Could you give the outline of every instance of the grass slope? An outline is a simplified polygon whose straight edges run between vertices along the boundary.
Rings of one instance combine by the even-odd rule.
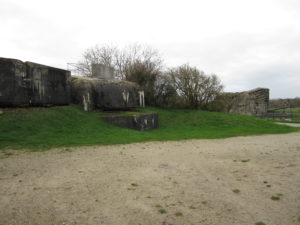
[[[23,148],[35,151],[64,146],[76,146],[99,145],[129,143],[147,141],[158,141],[187,139],[206,138],[223,138],[235,136],[281,133],[293,132],[300,129],[274,124],[273,122],[247,116],[195,110],[166,110],[154,108],[150,108],[140,109],[140,112],[159,112],[160,128],[155,130],[147,131],[142,132],[119,127],[106,123],[102,120],[99,112],[85,112],[77,106],[62,106],[60,107],[26,109],[6,112],[0,115],[0,149],[10,148],[17,149]]]

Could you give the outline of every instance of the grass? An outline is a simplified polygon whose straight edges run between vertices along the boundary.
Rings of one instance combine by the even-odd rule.
[[[251,160],[249,159],[245,160],[241,160],[241,162],[249,162]]]
[[[32,151],[40,151],[52,148],[63,147],[101,145],[118,144],[124,144],[136,142],[176,140],[197,139],[206,139],[225,138],[237,136],[272,134],[286,133],[300,130],[299,128],[290,127],[276,124],[271,121],[248,116],[196,110],[165,110],[157,108],[148,108],[138,109],[139,113],[148,112],[157,112],[159,115],[159,122],[160,128],[153,130],[143,132],[119,127],[106,123],[101,117],[104,113],[94,112],[85,112],[78,106],[70,105],[72,106],[65,106],[46,108],[37,108],[5,111],[0,116],[0,149],[28,149]]]

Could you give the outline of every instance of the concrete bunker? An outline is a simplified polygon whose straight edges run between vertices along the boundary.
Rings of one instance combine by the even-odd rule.
[[[52,67],[31,62],[23,62],[16,59],[4,58],[0,58],[0,106],[30,106],[39,105],[43,106],[48,105],[66,105],[70,103],[70,72],[62,69]]]
[[[82,105],[85,111],[91,111],[96,109],[111,110],[129,110],[135,108],[144,106],[144,97],[143,92],[138,85],[132,82],[118,80],[109,80],[97,78],[83,77],[75,76],[71,76],[71,95],[72,103]]]
[[[143,114],[139,113],[131,115],[125,115],[120,111],[127,111],[139,107],[145,107],[144,92],[137,84],[132,82],[114,79],[114,72],[112,68],[99,64],[92,64],[92,73],[91,77],[73,76],[71,78],[71,97],[72,103],[81,105],[85,111],[90,111],[99,109],[107,111],[111,111],[103,117],[105,121],[123,127],[139,130],[145,130],[158,128],[158,114]]]
[[[257,88],[247,91],[243,92],[231,93],[225,93],[224,92],[223,97],[225,97],[225,111],[230,113],[241,114],[260,117],[260,116],[264,116],[267,113],[269,101],[269,89],[267,88]]]

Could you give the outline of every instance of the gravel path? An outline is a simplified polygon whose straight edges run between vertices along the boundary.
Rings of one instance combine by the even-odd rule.
[[[0,164],[0,225],[28,224],[33,225],[76,225],[96,225],[100,224],[111,225],[219,225],[255,225],[258,221],[268,225],[300,225],[300,132],[290,134],[243,137],[213,140],[198,140],[143,143],[123,145],[57,149],[41,153],[34,153],[9,151],[1,155]],[[13,156],[8,154],[14,152]]]
[[[285,125],[293,127],[300,127],[300,123],[287,123],[281,122],[277,122],[277,124]]]

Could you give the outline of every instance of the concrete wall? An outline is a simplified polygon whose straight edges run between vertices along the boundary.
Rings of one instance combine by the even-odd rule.
[[[92,77],[97,78],[101,78],[105,79],[112,80],[115,78],[114,75],[114,69],[111,67],[106,66],[102,64],[92,64]]]
[[[141,131],[146,130],[155,129],[159,127],[158,119],[158,115],[157,113],[154,113],[150,114],[144,114],[121,116],[116,115],[112,116],[103,116],[104,120],[112,124],[124,127]]]
[[[0,106],[15,106],[38,105],[64,105],[70,103],[70,87],[69,82],[70,76],[70,72],[65,70],[34,63],[30,62],[24,62],[14,59],[0,58]]]
[[[82,105],[85,111],[90,111],[95,109],[114,110],[124,110],[142,106],[144,106],[140,104],[144,104],[143,93],[140,89],[138,85],[134,83],[126,81],[114,80],[108,80],[95,78],[83,77],[71,76],[71,89],[72,103]]]
[[[226,111],[230,113],[242,114],[254,116],[262,116],[267,113],[269,100],[269,89],[265,88],[257,88],[252,90],[244,92],[234,93],[226,93],[224,94],[226,98]]]

